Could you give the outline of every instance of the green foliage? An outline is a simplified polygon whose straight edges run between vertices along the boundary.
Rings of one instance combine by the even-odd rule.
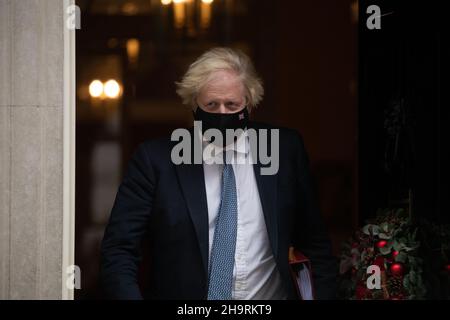
[[[427,289],[423,278],[424,274],[424,266],[429,270],[428,266],[424,264],[424,260],[419,253],[424,249],[442,251],[442,261],[448,261],[446,254],[450,246],[450,227],[443,228],[427,222],[413,223],[403,209],[379,209],[374,220],[370,221],[353,236],[348,242],[344,243],[341,256],[340,276],[340,295],[344,299],[424,299],[427,293]],[[367,268],[376,263],[382,271],[384,281],[382,290],[370,290],[365,287],[365,282],[368,276],[366,272]],[[400,274],[390,269],[393,263],[399,263],[401,267]],[[421,245],[421,241],[425,241],[425,245]]]

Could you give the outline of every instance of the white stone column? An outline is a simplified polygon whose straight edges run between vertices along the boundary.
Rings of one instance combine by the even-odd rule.
[[[0,299],[52,299],[71,298],[70,294],[64,293],[64,268],[73,258],[73,241],[67,241],[73,234],[73,228],[67,212],[73,197],[66,195],[74,187],[66,185],[70,179],[69,165],[65,164],[72,144],[71,121],[67,121],[67,82],[72,75],[67,74],[67,41],[67,33],[64,28],[64,6],[67,1],[57,0],[0,0]]]

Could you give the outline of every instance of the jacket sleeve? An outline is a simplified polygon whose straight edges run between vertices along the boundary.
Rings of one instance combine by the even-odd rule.
[[[310,259],[312,267],[315,298],[319,300],[326,299],[336,299],[337,275],[337,261],[332,252],[332,248],[325,225],[322,219],[319,208],[315,188],[309,166],[309,162],[302,138],[297,132],[295,132],[296,148],[297,183],[299,195],[299,209],[294,221],[294,232],[293,239],[294,247],[299,250]]]
[[[155,176],[146,152],[144,143],[138,147],[129,164],[124,178],[119,188],[101,246],[101,255],[100,278],[102,288],[107,298],[112,299],[143,299],[138,284],[138,266],[141,259],[141,242],[148,228],[149,218],[151,213],[155,182]]]

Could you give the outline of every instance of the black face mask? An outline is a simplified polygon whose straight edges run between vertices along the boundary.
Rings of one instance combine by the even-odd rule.
[[[249,114],[246,106],[242,111],[234,113],[213,113],[207,112],[203,110],[198,106],[194,114],[194,119],[197,121],[202,121],[202,129],[203,133],[207,130],[213,128],[220,130],[225,138],[226,129],[244,129],[247,127],[249,119]]]

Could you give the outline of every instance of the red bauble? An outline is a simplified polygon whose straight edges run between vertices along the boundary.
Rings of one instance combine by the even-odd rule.
[[[447,264],[445,267],[445,268],[449,273],[450,271],[450,264]]]
[[[387,245],[387,241],[385,240],[381,240],[377,242],[376,245],[378,248],[381,248]]]
[[[393,251],[392,253],[392,257],[395,258],[396,258],[396,257],[399,253],[399,251]]]
[[[400,276],[403,275],[404,270],[404,266],[402,264],[398,263],[395,263],[391,265],[390,268],[391,273],[396,276]]]

